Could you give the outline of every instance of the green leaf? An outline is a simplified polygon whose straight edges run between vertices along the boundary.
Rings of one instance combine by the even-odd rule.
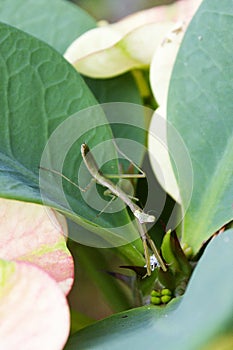
[[[165,235],[162,242],[161,248],[162,254],[167,264],[170,265],[170,269],[175,273],[179,273],[180,272],[185,275],[189,276],[191,272],[191,267],[179,243],[179,241],[174,231],[169,230]]]
[[[233,73],[232,58],[232,39],[229,34],[232,30],[232,23],[233,9],[231,1],[204,0],[188,29],[177,57],[171,81],[168,102],[168,119],[181,135],[186,145],[191,158],[193,169],[193,191],[191,201],[183,221],[183,243],[187,243],[193,250],[194,254],[198,252],[203,242],[207,240],[212,234],[232,219],[232,200],[233,194],[232,169],[232,151],[233,147],[232,120],[233,111],[232,96],[232,77]],[[188,176],[182,185],[181,194],[185,207],[187,207],[186,190],[192,180]],[[172,150],[177,147],[171,137],[168,144]],[[183,164],[183,177],[185,177],[185,164]],[[180,174],[176,174],[177,179]]]
[[[66,1],[60,0],[49,0],[51,1],[43,0],[38,1],[30,0],[16,0],[18,1],[1,0],[0,5],[0,21],[7,23],[29,33],[30,34],[46,42],[63,54],[66,49],[75,39],[88,30],[94,28],[96,24],[95,20],[91,18],[88,14],[77,6]]]
[[[70,337],[66,346],[65,345],[65,350],[75,350],[78,346],[84,350],[87,349],[96,349],[100,350],[111,349],[124,349],[128,348],[141,349],[142,347],[142,342],[144,342],[143,346],[150,346],[148,339],[142,338],[147,331],[152,329],[152,324],[162,317],[176,308],[180,304],[176,301],[163,308],[156,306],[146,306],[126,311],[116,314],[77,332],[77,333]],[[140,337],[140,347],[137,343]]]
[[[72,334],[96,321],[87,316],[83,314],[72,309],[70,311],[71,324],[71,328],[70,333]]]
[[[53,162],[49,168],[54,169],[52,164],[61,161],[61,154],[67,156],[64,163],[66,174],[75,181],[77,172],[82,159],[80,152],[80,145],[84,139],[91,146],[112,138],[111,130],[100,107],[96,106],[96,101],[78,73],[64,60],[62,56],[45,44],[27,34],[5,24],[0,24],[0,58],[1,76],[0,99],[1,108],[0,153],[1,164],[0,183],[0,196],[10,198],[41,203],[41,197],[38,182],[38,168],[41,164],[42,151],[45,153],[45,146],[51,134],[59,136],[47,151],[47,157]],[[136,231],[125,209],[114,215],[107,215],[96,216],[97,211],[89,207],[83,199],[79,191],[75,192],[73,186],[68,186],[64,184],[65,192],[72,209],[70,216],[81,224],[101,233],[100,240],[113,240],[108,236],[111,231],[113,239],[118,240],[118,232],[112,233],[112,228],[126,225],[125,231],[134,235]],[[45,171],[41,171],[41,177],[46,183],[47,196],[52,195],[52,200],[45,200],[47,204],[59,209],[68,215],[71,211],[66,207],[60,205],[61,189],[58,185],[60,177]],[[115,149],[110,143],[107,149],[111,159],[115,159]],[[99,156],[105,159],[106,155],[106,148],[102,146],[99,150]],[[115,161],[105,167],[113,172],[117,165]],[[67,144],[74,138],[71,151],[66,153]],[[125,240],[124,231],[119,230],[123,241]],[[95,106],[87,112],[84,108]],[[73,114],[70,120],[66,118]],[[97,238],[94,233],[93,239]],[[86,130],[84,134],[80,131]],[[70,124],[65,128],[66,123]]]
[[[166,287],[172,290],[173,294],[177,296],[183,294],[186,288],[188,280],[191,274],[192,270],[191,266],[186,257],[179,243],[179,241],[174,231],[168,230],[163,238],[161,249],[162,254],[167,264],[168,270],[165,272],[159,269],[158,274],[159,281]]]
[[[56,127],[68,116],[83,108],[96,103],[94,99],[83,81],[67,62],[57,53],[45,44],[22,32],[4,24],[0,24],[0,41],[1,83],[0,90],[1,112],[1,178],[1,196],[9,198],[14,198],[36,202],[40,202],[40,198],[38,186],[38,169],[42,152],[49,136]]]
[[[92,79],[84,76],[85,81],[95,96],[99,103],[110,103],[121,102],[122,107],[129,112],[133,112],[133,107],[128,104],[123,103],[131,103],[139,105],[142,105],[142,99],[135,81],[131,73],[127,73],[118,77],[107,79]],[[143,115],[143,106],[141,109],[142,114],[142,118],[144,118],[144,130],[136,127],[131,124],[126,124],[127,118],[125,119],[125,123],[119,124],[115,124],[111,123],[111,127],[115,138],[131,139],[135,140],[143,145],[146,144],[146,131],[148,127],[148,118],[145,118]],[[142,162],[143,154],[145,152],[137,152],[136,159],[134,160],[139,166]],[[113,109],[117,109],[117,105],[112,105]],[[119,112],[120,114],[120,107],[118,107]],[[116,123],[117,121],[117,115],[116,117]],[[137,113],[137,110],[134,111]],[[127,169],[124,170],[127,172]]]
[[[141,98],[137,87],[134,79],[131,73],[127,73],[115,78],[105,79],[92,79],[84,76],[85,81],[97,99],[99,103],[118,102],[128,102],[137,104],[141,104]],[[122,90],[122,86],[124,87]]]
[[[161,247],[162,254],[165,260],[168,265],[171,265],[170,269],[174,272],[180,269],[180,267],[179,263],[176,258],[175,253],[172,248],[173,248],[171,242],[171,230],[168,230],[164,236]]]
[[[84,284],[87,279],[87,276],[90,277],[89,286],[93,284],[99,288],[101,294],[104,298],[105,301],[113,312],[119,312],[128,309],[132,306],[132,301],[129,296],[126,292],[126,290],[122,288],[122,284],[116,278],[110,274],[117,268],[116,257],[111,250],[105,248],[102,253],[102,249],[98,249],[86,246],[78,245],[76,249],[77,255],[77,261],[80,270],[85,272],[85,278],[83,282]],[[95,303],[95,298],[89,301],[89,306],[93,304],[94,307]],[[115,267],[111,266],[111,261],[115,259]],[[91,291],[89,295],[93,295]]]
[[[186,292],[182,298],[175,299],[169,303],[167,307],[146,307],[135,309],[130,311],[115,315],[97,323],[78,332],[71,337],[65,348],[67,350],[73,350],[78,346],[83,349],[110,349],[114,350],[132,348],[137,349],[153,347],[154,348],[170,350],[193,350],[200,349],[207,344],[220,333],[225,330],[229,330],[232,325],[233,293],[233,280],[232,271],[233,257],[232,253],[233,245],[233,230],[231,229],[219,235],[212,240],[206,249],[195,270],[191,278]]]

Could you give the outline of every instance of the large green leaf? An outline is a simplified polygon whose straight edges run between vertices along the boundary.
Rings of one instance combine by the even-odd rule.
[[[1,108],[1,156],[2,160],[1,183],[1,194],[6,197],[32,201],[40,203],[40,197],[38,189],[38,169],[42,152],[49,136],[58,125],[70,115],[84,108],[95,104],[95,100],[80,77],[62,57],[49,47],[36,39],[12,27],[2,24],[0,25],[1,80],[0,90]]]
[[[42,0],[38,1],[30,0],[0,0],[0,21],[7,23],[27,32],[48,43],[62,53],[63,53],[70,44],[79,36],[88,30],[96,26],[95,21],[86,13],[82,9],[67,1],[59,0]]]
[[[194,180],[192,198],[184,219],[182,241],[192,247],[195,254],[203,243],[217,230],[232,219],[233,215],[232,207],[233,189],[232,176],[233,172],[232,163],[233,136],[232,117],[233,113],[232,92],[232,78],[233,74],[232,55],[232,38],[230,34],[233,29],[233,1],[224,0],[220,2],[216,0],[204,0],[188,29],[177,57],[171,81],[168,102],[168,119],[180,133],[186,145],[192,161]],[[185,190],[190,184],[191,179],[187,178],[180,190],[185,203]],[[172,149],[176,147],[171,137],[169,142]],[[185,164],[182,169],[185,173]],[[184,203],[185,207],[189,204]]]
[[[53,164],[60,161],[68,142],[73,138],[72,148],[65,158],[65,168],[66,174],[75,181],[77,170],[81,162],[80,145],[84,137],[91,147],[112,138],[111,130],[101,109],[97,105],[87,111],[83,109],[96,104],[96,101],[77,72],[55,51],[45,44],[27,34],[5,24],[0,24],[0,56],[1,78],[0,94],[1,114],[0,146],[1,172],[0,193],[2,197],[42,203],[38,183],[38,174],[42,153],[49,138],[60,130],[59,136],[48,150],[48,158],[52,157],[50,166],[54,169]],[[96,211],[88,206],[78,190],[74,191],[73,185],[65,187],[65,192],[72,209],[71,215],[67,207],[61,206],[59,202],[61,192],[58,185],[60,177],[54,175],[50,180],[50,173],[44,171],[47,195],[53,197],[45,202],[69,215],[74,219],[101,233],[100,240],[109,239],[109,232],[111,228],[124,226],[128,233],[136,233],[125,209],[114,215],[104,214],[99,217],[96,216]],[[107,150],[110,159],[115,159],[115,148],[109,143]],[[99,154],[102,160],[106,158],[106,147],[99,147]],[[105,167],[112,172],[117,170],[115,161]],[[66,118],[76,112],[78,112],[69,119]],[[85,135],[80,132],[85,128]],[[63,127],[68,122],[68,128]],[[117,232],[114,238],[118,239]]]
[[[96,21],[83,11],[83,10],[67,1],[60,0],[42,1],[36,2],[32,0],[6,1],[0,1],[0,20],[25,31],[45,41],[62,53],[72,41],[81,35],[86,31],[96,26]],[[102,80],[86,79],[89,87],[97,99],[99,103],[114,102],[128,102],[141,104],[141,100],[138,89],[132,75],[129,73],[120,77],[106,80]],[[135,127],[130,129],[126,124],[124,127],[118,128],[116,133],[117,137],[131,136],[131,138],[145,144],[145,133],[138,136],[138,132]],[[141,161],[142,155],[139,154],[137,161],[138,165]],[[124,89],[121,88],[124,84]]]
[[[233,278],[232,271],[233,257],[232,253],[233,245],[233,230],[231,229],[214,238],[210,243],[199,262],[191,278],[186,292],[180,301],[176,302],[172,302],[165,307],[145,307],[118,314],[90,326],[78,332],[71,337],[65,348],[66,350],[83,349],[115,350],[124,349],[136,349],[147,348],[173,350],[193,350],[200,349],[207,344],[219,334],[230,329],[233,325],[232,313],[233,307]]]
[[[99,350],[112,349],[116,350],[121,349],[140,349],[144,346],[149,347],[149,339],[144,339],[145,333],[148,338],[148,328],[151,332],[155,322],[168,313],[174,310],[180,304],[177,302],[172,302],[166,308],[162,308],[155,306],[145,306],[131,310],[126,311],[116,314],[77,332],[69,340],[64,350],[76,350],[78,347],[84,350],[87,349],[97,349]],[[140,344],[138,342],[140,338]]]

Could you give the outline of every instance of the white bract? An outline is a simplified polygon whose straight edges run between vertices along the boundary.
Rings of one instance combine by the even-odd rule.
[[[133,69],[140,69],[149,68],[154,53],[167,35],[172,29],[177,21],[183,21],[188,22],[202,0],[180,0],[173,4],[165,6],[161,6],[142,11],[127,17],[113,24],[108,24],[102,20],[100,27],[90,30],[75,40],[68,48],[64,56],[80,73],[93,78],[108,78],[113,77]]]
[[[64,56],[80,73],[93,78],[107,78],[116,76],[132,69],[149,67],[153,54],[162,39],[173,25],[173,22],[158,22],[154,23],[148,23],[128,31],[123,30],[116,24],[102,27],[90,30],[74,41],[64,54]]]

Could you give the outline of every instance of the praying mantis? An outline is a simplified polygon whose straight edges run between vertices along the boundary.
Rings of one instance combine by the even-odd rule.
[[[149,245],[157,262],[157,265],[161,267],[163,271],[167,271],[166,266],[161,257],[153,241],[147,232],[146,223],[150,223],[155,222],[155,216],[145,213],[133,200],[128,194],[121,189],[121,187],[114,183],[106,176],[100,171],[97,163],[87,144],[83,143],[81,146],[81,154],[86,167],[90,174],[97,183],[108,189],[111,194],[115,196],[120,198],[129,208],[132,212],[137,222],[138,229],[143,245],[147,271],[147,275],[150,276],[153,269],[149,252],[148,245]],[[64,175],[54,170],[41,167],[41,169],[50,171],[61,176],[66,180],[82,191],[87,191],[81,188],[74,182]],[[127,178],[132,177],[129,173],[122,176]],[[118,149],[119,152],[125,156],[123,152]],[[145,173],[142,172],[142,177],[145,177]],[[110,176],[111,178],[114,176]]]

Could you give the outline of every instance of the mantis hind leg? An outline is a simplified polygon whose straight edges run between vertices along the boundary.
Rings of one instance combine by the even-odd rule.
[[[114,195],[108,190],[107,190],[105,191],[104,192],[105,195],[110,196],[112,197],[110,201],[108,201],[106,205],[104,207],[97,215],[98,218],[111,204],[117,197]],[[105,194],[106,193],[105,192],[110,192],[107,194]]]

